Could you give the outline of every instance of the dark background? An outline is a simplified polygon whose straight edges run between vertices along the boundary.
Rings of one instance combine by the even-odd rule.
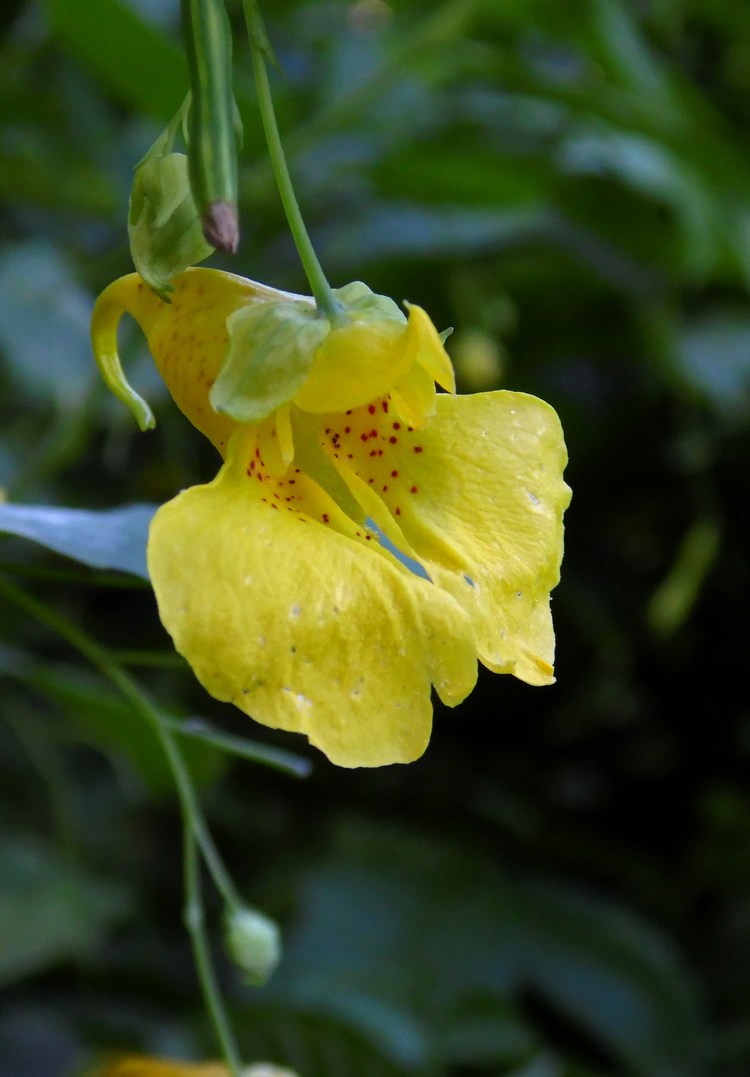
[[[104,584],[91,572],[11,538],[0,539],[1,571],[117,651],[170,714],[206,716],[225,729],[307,754],[315,768],[305,782],[207,751],[193,753],[193,768],[214,833],[244,894],[283,924],[286,959],[267,988],[253,992],[226,963],[221,970],[247,1060],[269,1058],[311,1077],[591,1077],[601,1075],[744,1077],[750,1072],[750,709],[747,698],[750,360],[750,8],[741,0],[524,0],[275,3],[265,13],[285,74],[272,80],[302,209],[333,285],[361,277],[377,291],[424,305],[439,327],[456,326],[449,346],[464,392],[503,387],[539,394],[557,408],[567,435],[572,490],[562,579],[553,601],[558,641],[557,685],[539,690],[488,674],[458,711],[437,710],[432,745],[419,763],[373,771],[339,771],[300,741],[264,730],[209,699],[171,652],[148,589]],[[130,269],[125,226],[132,168],[180,103],[186,86],[175,8],[163,0],[15,0],[0,11],[0,483],[9,501],[94,507],[162,500],[216,472],[214,453],[173,408],[134,332],[125,347],[129,372],[157,410],[157,431],[139,436],[131,417],[99,384],[86,339],[93,297],[113,277]],[[181,922],[181,834],[175,798],[158,748],[114,691],[49,631],[9,607],[0,607],[0,987],[0,1073],[15,1077],[71,1077],[112,1047],[202,1058],[215,1054]],[[230,5],[236,24],[237,93],[246,131],[241,168],[243,241],[231,269],[281,288],[306,289],[265,160],[238,5]]]

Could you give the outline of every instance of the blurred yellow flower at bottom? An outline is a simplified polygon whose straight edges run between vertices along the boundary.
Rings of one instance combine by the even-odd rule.
[[[152,1058],[144,1056],[127,1056],[112,1063],[97,1071],[94,1077],[230,1077],[228,1067],[218,1063],[200,1063],[196,1064],[165,1059]],[[268,1063],[258,1063],[243,1069],[243,1077],[298,1077],[290,1070],[280,1068]]]

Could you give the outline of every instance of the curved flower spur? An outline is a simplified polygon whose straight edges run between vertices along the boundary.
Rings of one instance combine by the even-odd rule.
[[[132,409],[143,429],[154,424],[149,408],[125,382],[117,352],[117,323],[127,311],[144,331],[159,371],[181,411],[216,447],[225,460],[214,482],[185,490],[157,511],[149,533],[148,562],[162,622],[208,692],[269,726],[303,733],[335,763],[346,767],[413,761],[424,752],[431,731],[431,684],[449,707],[461,702],[475,686],[478,659],[490,669],[539,685],[553,682],[554,639],[549,604],[562,556],[562,515],[571,493],[561,477],[567,456],[556,411],[539,399],[507,390],[456,397],[453,370],[438,333],[424,310],[410,305],[407,318],[393,302],[356,283],[333,292],[341,312],[323,317],[312,299],[275,290],[221,271],[191,268],[173,280],[172,302],[163,302],[135,273],[115,281],[99,296],[92,323],[93,350],[108,386]]]

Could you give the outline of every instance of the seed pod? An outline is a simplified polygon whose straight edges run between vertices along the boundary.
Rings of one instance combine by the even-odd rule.
[[[202,220],[204,236],[211,245],[228,253],[235,253],[240,242],[237,208],[237,150],[234,119],[235,109],[232,88],[232,43],[230,26],[222,0],[182,0],[183,28],[192,89],[192,105],[188,120],[189,168],[191,189]]]

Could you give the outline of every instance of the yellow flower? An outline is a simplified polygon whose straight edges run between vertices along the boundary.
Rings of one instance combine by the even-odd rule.
[[[411,306],[407,320],[393,304],[356,283],[336,293],[346,309],[334,323],[318,317],[311,299],[282,293],[223,272],[193,268],[175,279],[172,304],[163,303],[134,273],[111,284],[98,300],[91,329],[95,354],[109,386],[133,409],[143,427],[152,422],[148,408],[125,383],[117,354],[115,329],[123,311],[135,317],[177,405],[225,458],[215,481],[184,491],[158,511],[150,528],[149,568],[163,623],[207,690],[269,726],[303,733],[340,766],[371,766],[415,760],[426,748],[431,728],[431,684],[449,707],[461,702],[476,684],[477,658],[488,668],[539,685],[553,682],[554,639],[548,597],[558,580],[562,546],[562,514],[571,493],[561,478],[567,455],[555,410],[534,397],[509,391],[455,397],[452,366],[425,311]]]
[[[116,1061],[97,1071],[95,1077],[229,1077],[229,1071],[226,1066],[216,1063],[194,1064],[140,1056],[127,1056]],[[259,1063],[243,1069],[243,1077],[297,1077],[291,1070],[282,1069],[266,1063]]]
[[[217,1063],[193,1064],[140,1056],[128,1056],[118,1060],[98,1071],[96,1077],[228,1077],[229,1070],[224,1066]]]

